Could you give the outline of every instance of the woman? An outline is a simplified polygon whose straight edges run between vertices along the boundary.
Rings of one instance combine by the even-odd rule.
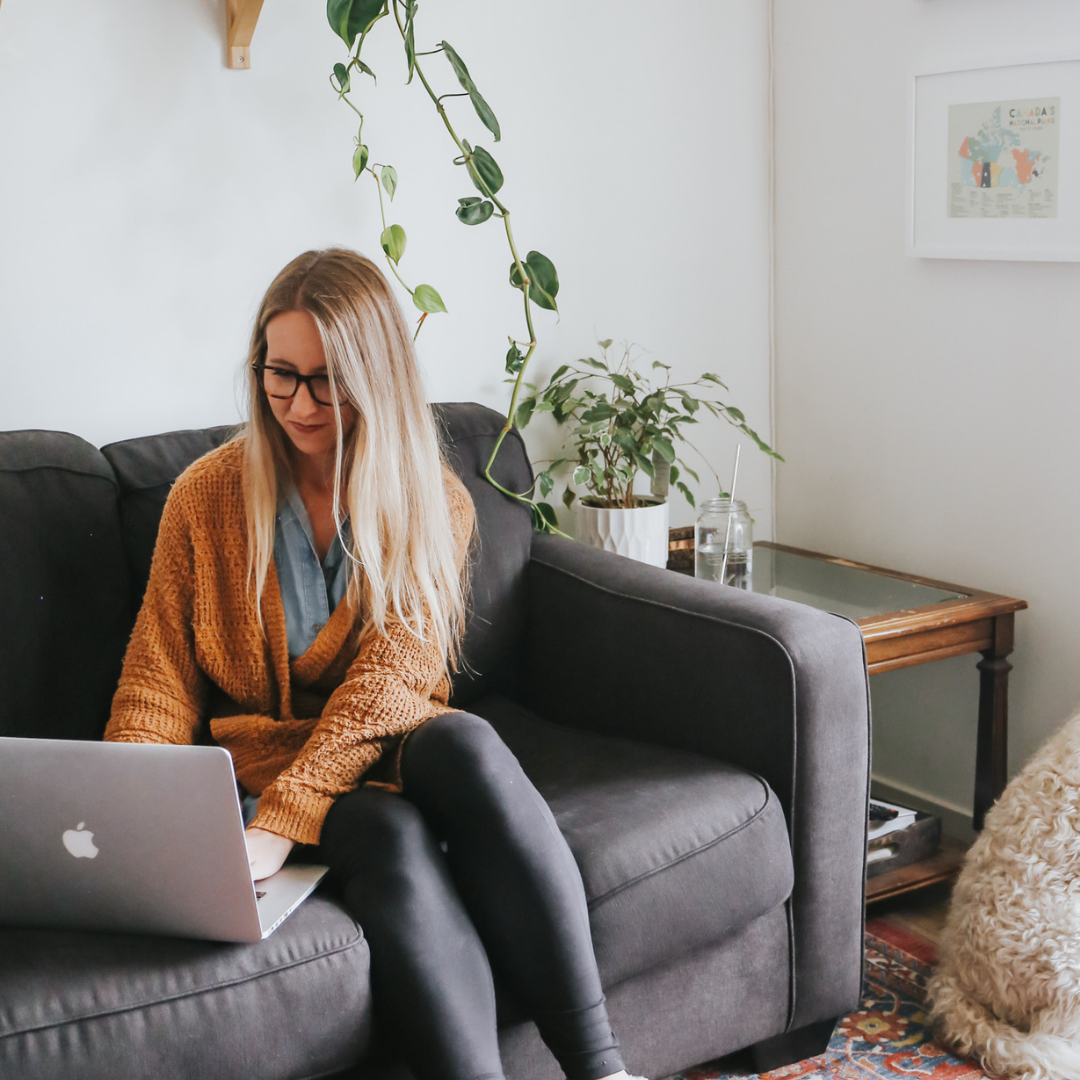
[[[550,811],[492,728],[478,717],[448,708],[449,676],[464,625],[466,556],[474,525],[473,505],[463,486],[444,464],[404,318],[378,268],[356,253],[337,249],[300,255],[277,276],[258,310],[249,356],[249,420],[241,436],[198,460],[176,481],[163,513],[147,591],[127,653],[106,739],[188,743],[206,732],[232,753],[236,775],[255,814],[246,834],[254,879],[276,872],[298,844],[330,867],[344,904],[364,929],[370,948],[373,998],[380,1021],[419,1080],[469,1080],[500,1076],[491,964],[528,1009],[570,1080],[625,1076],[597,974],[581,877]]]

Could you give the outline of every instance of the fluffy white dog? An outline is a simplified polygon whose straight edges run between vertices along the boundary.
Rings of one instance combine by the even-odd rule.
[[[992,1074],[1027,1080],[1080,1080],[1080,716],[1071,720],[1036,753],[987,815],[984,829],[968,854],[956,887],[941,947],[941,963],[927,991],[940,1037],[965,1056],[975,1057]]]

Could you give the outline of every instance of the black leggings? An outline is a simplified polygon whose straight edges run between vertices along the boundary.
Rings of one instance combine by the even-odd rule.
[[[577,865],[548,807],[490,724],[472,714],[453,712],[430,719],[408,737],[402,760],[404,797],[365,787],[339,798],[329,812],[322,833],[319,857],[330,865],[349,911],[363,928],[371,953],[371,981],[376,1017],[418,1080],[475,1080],[479,1077],[501,1078],[491,965],[530,1014],[569,1080],[595,1080],[624,1068],[607,1016],[591,940],[584,891]]]

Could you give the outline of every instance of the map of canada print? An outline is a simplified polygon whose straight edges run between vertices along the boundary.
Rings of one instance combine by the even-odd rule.
[[[1057,216],[1057,157],[1060,117],[1060,98],[949,105],[949,134],[950,154],[947,214],[954,218],[1048,218]]]

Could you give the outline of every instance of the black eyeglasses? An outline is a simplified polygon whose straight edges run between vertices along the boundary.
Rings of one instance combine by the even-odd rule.
[[[325,375],[303,375],[291,370],[268,365],[264,362],[252,363],[252,369],[258,373],[263,387],[268,396],[279,399],[287,399],[295,396],[301,384],[306,384],[309,393],[315,402],[322,405],[332,405],[336,403],[340,405],[347,403],[347,396],[340,384],[336,389],[336,394],[332,393],[329,377]]]

